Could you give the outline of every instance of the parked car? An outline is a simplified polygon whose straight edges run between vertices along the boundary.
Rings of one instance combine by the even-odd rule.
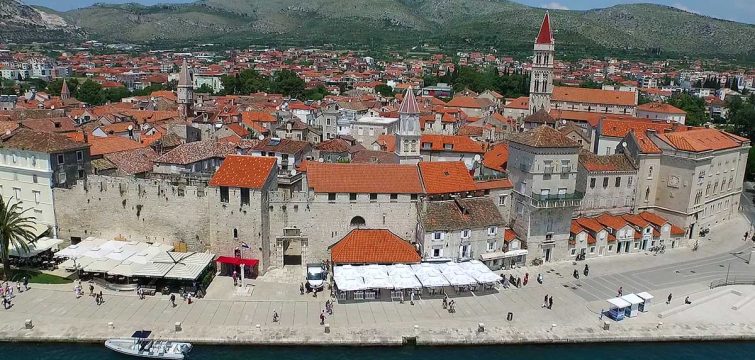
[[[307,291],[322,291],[325,282],[327,278],[327,273],[323,267],[319,264],[308,264],[307,267],[306,283]]]

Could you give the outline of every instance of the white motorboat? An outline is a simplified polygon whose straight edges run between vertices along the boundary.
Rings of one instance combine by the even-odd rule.
[[[114,351],[124,354],[138,357],[160,359],[184,359],[192,349],[192,344],[185,342],[180,342],[165,340],[150,339],[146,336],[137,336],[142,332],[137,332],[133,338],[123,338],[109,339],[105,341],[105,346]]]

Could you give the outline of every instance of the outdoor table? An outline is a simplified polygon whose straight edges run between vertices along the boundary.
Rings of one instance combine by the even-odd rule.
[[[354,300],[364,300],[365,295],[364,292],[365,291],[355,291],[354,294]]]
[[[374,300],[376,297],[376,291],[365,291],[364,298],[367,300]]]

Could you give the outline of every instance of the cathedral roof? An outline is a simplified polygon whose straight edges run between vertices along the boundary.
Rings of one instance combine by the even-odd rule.
[[[191,77],[186,60],[187,59],[184,59],[179,73],[179,79],[178,84],[179,86],[184,85],[192,85],[191,78]]]
[[[550,21],[549,14],[547,11],[546,13],[538,35],[536,40],[536,44],[553,44],[554,42]]]
[[[410,86],[407,90],[399,110],[399,113],[408,114],[419,114],[419,108],[415,96],[411,87]]]

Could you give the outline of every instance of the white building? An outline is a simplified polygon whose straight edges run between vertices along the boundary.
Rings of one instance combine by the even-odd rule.
[[[637,106],[636,115],[639,118],[644,118],[656,121],[673,121],[681,124],[685,124],[686,118],[686,113],[685,111],[668,104],[654,102]]]

